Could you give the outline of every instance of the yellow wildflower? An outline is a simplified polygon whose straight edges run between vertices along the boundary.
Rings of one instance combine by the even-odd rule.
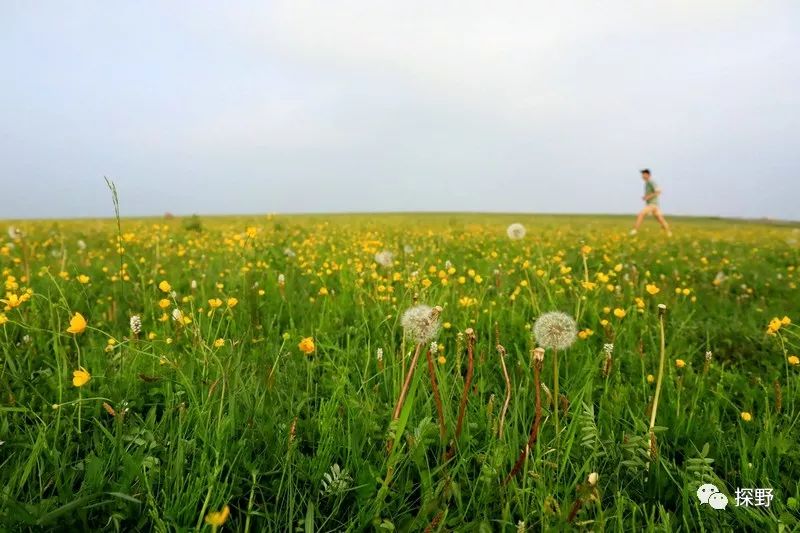
[[[75,387],[81,387],[90,381],[91,377],[90,373],[86,370],[81,367],[77,370],[73,371],[73,377],[72,382]]]
[[[315,351],[315,345],[313,337],[308,337],[302,339],[298,345],[298,349],[307,355],[309,355]]]
[[[685,367],[686,365],[685,361],[681,359],[677,359],[676,358],[675,363],[676,368],[681,369]]]
[[[170,292],[172,288],[170,284],[165,280],[164,280],[160,282],[158,286],[161,291],[165,293],[169,293]]]
[[[209,512],[205,518],[205,522],[215,528],[222,526],[226,521],[230,514],[230,510],[228,505],[225,505],[221,511]]]
[[[613,312],[614,316],[615,316],[620,319],[625,317],[627,312],[623,309],[619,308],[615,308]]]
[[[752,414],[746,411],[742,411],[740,417],[741,415],[742,420],[746,422],[750,422],[752,419]]]
[[[646,290],[650,295],[654,295],[660,293],[660,289],[654,284],[647,284],[645,288],[646,288]]]
[[[70,321],[70,325],[66,331],[73,334],[80,334],[85,330],[87,326],[87,322],[81,314],[76,312]]]

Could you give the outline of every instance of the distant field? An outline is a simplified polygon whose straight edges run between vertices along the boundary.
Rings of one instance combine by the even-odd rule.
[[[669,239],[649,220],[635,238],[628,235],[632,217],[475,214],[364,215],[207,217],[22,222],[0,235],[3,296],[0,306],[0,530],[101,530],[398,531],[667,531],[796,530],[800,516],[800,289],[800,229],[796,225],[710,219],[671,218],[675,235]],[[724,510],[699,503],[697,489],[713,483],[729,502]],[[736,500],[737,488],[772,489],[769,506]],[[545,348],[542,364],[533,357],[536,346]],[[537,318],[561,310],[566,318]],[[438,308],[404,312],[419,304]]]

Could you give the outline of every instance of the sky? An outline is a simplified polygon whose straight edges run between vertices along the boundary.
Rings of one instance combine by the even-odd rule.
[[[116,181],[123,215],[418,211],[478,211],[544,213],[633,213],[642,206],[640,168],[649,167],[662,191],[661,206],[667,214],[800,219],[800,1],[545,2],[398,1],[74,2],[2,1],[0,9],[0,219],[114,216],[104,175]]]

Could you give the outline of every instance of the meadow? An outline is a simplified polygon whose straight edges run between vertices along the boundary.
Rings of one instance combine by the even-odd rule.
[[[186,531],[190,530],[287,531],[800,531],[800,327],[800,230],[797,226],[696,219],[672,219],[674,237],[667,239],[651,220],[632,238],[627,216],[407,215],[263,216],[14,222],[0,240],[0,355],[0,530]],[[703,484],[714,484],[730,503],[722,510],[700,502],[696,493]],[[739,488],[772,489],[769,505],[736,502]]]

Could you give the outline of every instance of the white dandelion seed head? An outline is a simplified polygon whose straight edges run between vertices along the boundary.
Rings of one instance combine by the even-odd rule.
[[[403,249],[405,254],[413,254],[414,250],[414,248],[410,245],[406,244]]]
[[[134,315],[130,317],[130,328],[133,333],[137,335],[141,332],[142,323],[140,315]]]
[[[391,267],[393,264],[393,253],[387,250],[385,250],[376,253],[374,257],[376,263],[384,267]]]
[[[450,260],[446,260],[445,263],[445,270],[449,270],[452,266],[452,264]]]
[[[539,345],[545,348],[560,350],[568,348],[575,342],[577,334],[577,328],[575,320],[569,315],[562,312],[555,311],[542,314],[534,323],[534,336]]]
[[[439,332],[441,307],[436,307],[432,308],[426,305],[417,305],[406,310],[403,315],[401,321],[406,336],[411,339],[420,344],[425,344],[433,340]]]
[[[8,233],[9,237],[13,240],[21,239],[24,235],[24,232],[19,228],[15,226],[9,226],[8,229]]]
[[[291,248],[287,247],[288,248],[285,248],[283,252],[286,257],[292,258],[296,256],[296,254]]]
[[[82,251],[86,249],[87,247],[86,242],[81,239],[80,238],[77,242],[77,247]]]
[[[526,229],[522,224],[518,223],[513,223],[507,227],[507,233],[508,237],[512,240],[519,240],[525,237],[526,233]]]

